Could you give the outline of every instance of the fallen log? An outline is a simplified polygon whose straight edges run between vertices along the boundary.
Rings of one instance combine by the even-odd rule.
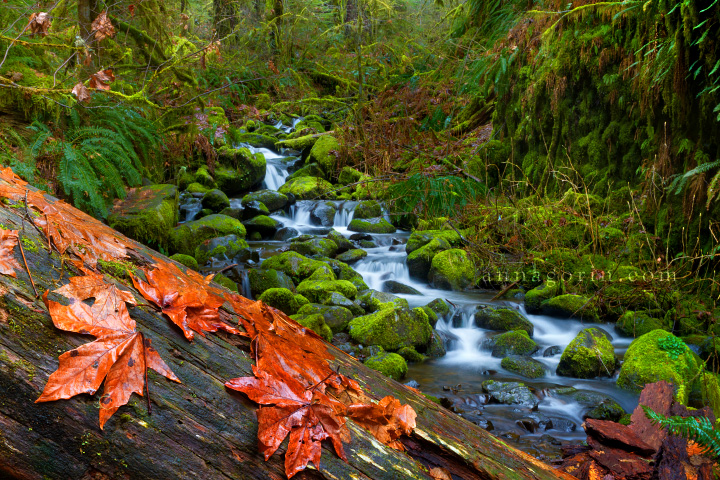
[[[148,369],[149,411],[145,398],[135,395],[108,420],[102,431],[98,424],[101,395],[82,394],[66,400],[35,404],[51,373],[58,368],[58,355],[88,342],[88,336],[61,331],[54,326],[44,302],[33,293],[32,282],[40,293],[67,285],[70,277],[81,275],[77,255],[62,253],[30,222],[39,216],[20,201],[6,199],[0,206],[0,228],[18,230],[29,270],[16,269],[17,278],[0,274],[0,479],[177,479],[181,478],[220,479],[286,478],[282,459],[288,441],[266,462],[258,449],[257,405],[242,394],[225,388],[223,383],[232,378],[253,375],[249,339],[222,332],[197,337],[189,343],[181,331],[135,290],[127,272],[166,257],[120,235],[131,248],[127,261],[99,261],[95,268],[108,279],[135,294],[138,305],[129,309],[132,318],[182,383],[174,383]],[[295,478],[354,479],[442,478],[444,474],[456,479],[573,479],[514,448],[421,395],[368,368],[329,344],[333,368],[356,380],[367,394],[377,400],[391,394],[417,411],[417,426],[410,437],[401,437],[406,452],[396,451],[378,442],[368,431],[348,420],[351,440],[343,445],[349,461],[339,459],[327,441],[319,464],[300,472]],[[223,319],[237,325],[237,316],[231,310],[223,310]],[[19,249],[13,251],[19,265],[23,265]],[[50,205],[57,200],[46,196]]]

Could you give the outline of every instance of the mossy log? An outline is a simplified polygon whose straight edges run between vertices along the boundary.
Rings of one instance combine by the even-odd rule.
[[[19,270],[16,278],[0,275],[0,472],[0,478],[23,479],[132,479],[136,478],[171,479],[285,478],[283,463],[284,446],[267,463],[258,451],[256,406],[242,394],[224,389],[224,382],[232,378],[252,375],[248,339],[222,333],[196,337],[192,343],[186,341],[181,331],[133,290],[139,302],[129,312],[182,383],[177,385],[150,371],[148,377],[152,412],[147,411],[146,399],[135,395],[100,429],[98,425],[99,395],[80,395],[68,400],[35,404],[50,374],[58,368],[58,355],[92,340],[87,336],[64,332],[54,327],[42,299],[35,295],[27,270]],[[331,346],[339,371],[358,380],[366,391],[378,399],[390,394],[411,405],[418,412],[417,427],[412,436],[403,439],[407,452],[400,452],[381,445],[366,431],[350,421],[351,441],[345,445],[349,463],[341,461],[327,444],[319,466],[299,473],[295,478],[356,479],[430,478],[429,469],[442,466],[457,479],[572,479],[519,451],[420,395],[366,367]],[[4,228],[20,230],[28,265],[39,294],[67,283],[70,277],[80,274],[71,267],[68,257],[48,252],[46,239],[24,217],[25,209],[2,204],[0,208],[0,222]],[[128,262],[100,262],[97,267],[111,280],[132,288],[127,272],[138,266],[154,263],[150,256],[165,258],[137,243]],[[18,248],[14,249],[15,258],[24,265]],[[226,320],[233,321],[233,313],[222,311]]]

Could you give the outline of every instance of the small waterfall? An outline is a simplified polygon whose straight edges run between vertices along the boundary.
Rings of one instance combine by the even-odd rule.
[[[450,338],[446,356],[441,359],[442,363],[468,365],[472,365],[483,370],[490,368],[499,369],[501,359],[492,357],[489,351],[482,348],[482,341],[487,337],[487,332],[476,327],[474,323],[474,313],[477,308],[475,304],[460,305],[445,318],[438,320],[436,329],[446,332]]]
[[[240,292],[241,295],[249,299],[253,299],[250,286],[249,275],[247,270],[243,270],[241,273],[242,282],[239,285],[241,291]]]
[[[198,214],[202,209],[202,204],[201,199],[197,198],[190,197],[179,206],[179,208],[182,220],[178,223],[183,223],[191,221],[195,219]]]
[[[354,210],[358,202],[343,202],[338,205],[336,213],[333,222],[333,227],[337,227],[346,228],[352,220],[354,214]]]
[[[300,231],[315,228],[317,228],[311,224],[310,215],[312,210],[315,206],[316,202],[310,201],[299,201],[290,207],[288,212],[271,215],[271,217],[283,223],[284,227],[291,227]]]
[[[262,188],[273,190],[278,190],[285,182],[289,174],[287,167],[276,163],[267,162],[266,173],[263,183]]]
[[[371,289],[382,290],[382,284],[387,280],[393,280],[416,287],[415,283],[410,277],[408,268],[405,261],[406,255],[402,252],[390,252],[388,247],[379,247],[370,251],[368,256],[354,265],[354,269],[363,276],[364,280]]]

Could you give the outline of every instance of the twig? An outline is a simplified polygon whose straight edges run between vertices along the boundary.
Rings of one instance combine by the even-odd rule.
[[[144,372],[145,382],[146,398],[148,414],[150,416],[152,412],[150,398],[149,385],[147,373],[148,367],[146,355],[146,349],[144,333],[140,332],[140,337],[142,344],[143,350]]]
[[[517,281],[508,285],[492,298],[491,301],[495,301],[502,297],[503,296],[512,288],[517,285]]]
[[[24,263],[32,285],[35,295],[36,299],[38,297],[38,293],[32,276],[27,263],[22,243],[23,236],[20,236],[18,243]]]

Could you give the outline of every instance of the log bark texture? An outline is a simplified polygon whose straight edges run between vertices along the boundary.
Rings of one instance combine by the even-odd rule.
[[[140,305],[129,312],[182,383],[178,385],[150,371],[148,377],[152,414],[148,412],[145,399],[135,395],[100,430],[98,425],[99,393],[48,403],[35,404],[50,374],[57,369],[59,355],[89,341],[93,338],[56,329],[41,298],[35,297],[28,272],[22,269],[16,278],[0,275],[0,478],[23,479],[253,479],[285,479],[283,464],[284,445],[267,463],[257,449],[256,405],[242,394],[225,389],[224,382],[232,378],[252,375],[248,339],[222,333],[199,336],[191,343],[156,309],[148,304],[133,287],[121,265],[98,264],[109,282],[113,279],[133,291]],[[412,436],[403,439],[408,451],[400,453],[379,443],[368,432],[348,420],[352,439],[345,446],[348,464],[339,459],[329,445],[324,445],[321,464],[298,474],[295,478],[350,479],[429,479],[431,468],[442,467],[456,479],[573,479],[512,447],[422,396],[368,368],[330,345],[340,372],[357,380],[368,393],[378,399],[390,394],[411,405],[418,413],[417,426]],[[0,205],[0,227],[19,230],[32,277],[40,294],[67,284],[70,277],[80,274],[69,261],[54,250],[49,253],[47,239],[28,221],[23,203],[6,202]],[[151,264],[161,255],[137,243],[129,265]],[[233,313],[225,312],[226,319],[233,322]],[[14,256],[24,265],[18,248]]]

